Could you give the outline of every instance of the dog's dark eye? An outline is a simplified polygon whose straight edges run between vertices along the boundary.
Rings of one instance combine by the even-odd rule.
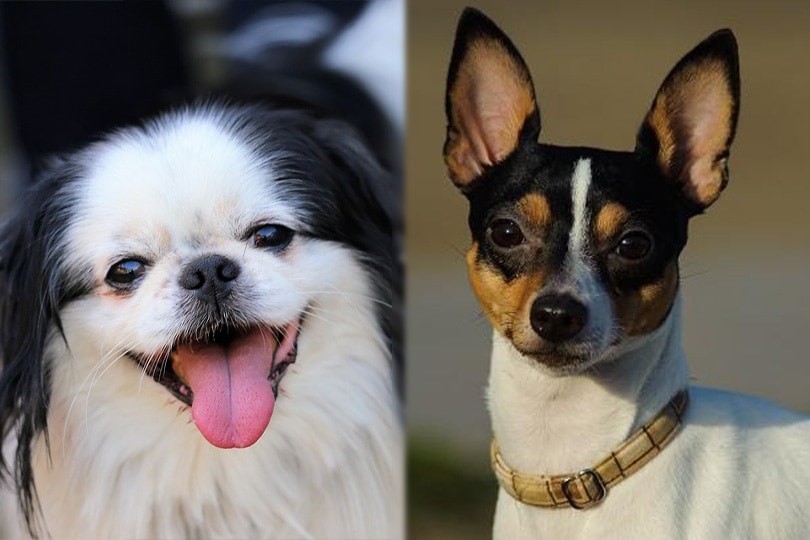
[[[615,248],[615,253],[624,259],[636,261],[643,258],[651,251],[652,245],[652,238],[647,234],[640,231],[631,231],[622,236]]]
[[[287,246],[291,241],[293,236],[293,231],[286,226],[270,224],[261,226],[254,231],[252,235],[252,240],[255,247],[274,250],[280,250]]]
[[[514,221],[507,219],[497,219],[491,223],[488,231],[489,237],[494,244],[501,248],[511,248],[520,245],[524,240],[524,235],[518,224]]]
[[[146,272],[146,265],[140,261],[132,259],[127,259],[117,263],[110,268],[105,279],[108,284],[115,288],[122,289],[130,289],[134,287],[136,283]]]

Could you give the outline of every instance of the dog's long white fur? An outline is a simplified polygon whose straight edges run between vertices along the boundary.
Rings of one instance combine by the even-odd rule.
[[[372,332],[374,308],[365,287],[346,288],[362,270],[337,249],[329,263],[341,288],[341,294],[321,294],[317,312],[308,318],[299,341],[299,358],[282,383],[282,391],[267,433],[253,447],[236,450],[218,450],[202,438],[187,412],[160,387],[148,379],[139,385],[140,370],[127,359],[121,359],[91,386],[84,375],[95,366],[94,343],[79,343],[71,353],[77,363],[63,362],[56,364],[51,418],[51,454],[49,458],[41,441],[35,456],[36,479],[47,525],[54,538],[181,538],[189,534],[188,523],[205,524],[192,532],[201,537],[330,538],[396,536],[401,502],[394,495],[402,481],[395,473],[401,466],[401,442],[391,397],[389,367],[378,359],[387,357],[377,336]],[[68,354],[58,341],[54,343],[61,358]],[[82,329],[66,328],[68,335]]]

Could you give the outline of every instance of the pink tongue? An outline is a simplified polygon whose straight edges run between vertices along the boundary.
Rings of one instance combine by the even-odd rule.
[[[217,344],[191,344],[178,347],[175,358],[176,367],[193,391],[192,418],[203,436],[212,444],[220,448],[247,447],[256,442],[265,431],[274,409],[275,399],[268,377],[271,371],[274,352],[278,344],[269,330],[257,329],[225,346]]]

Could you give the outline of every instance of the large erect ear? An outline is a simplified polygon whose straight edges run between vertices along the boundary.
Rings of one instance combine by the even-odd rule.
[[[665,176],[679,183],[686,199],[694,205],[694,212],[700,212],[716,200],[728,181],[727,161],[730,146],[734,137],[739,105],[739,71],[736,40],[732,32],[726,29],[715,32],[682,58],[664,80],[640,129],[637,140],[637,151],[644,152],[654,157]]]
[[[532,137],[536,140],[540,130],[540,117],[530,76],[524,61],[508,37],[487,16],[472,8],[466,8],[461,16],[456,33],[454,48],[448,74],[445,106],[448,121],[447,134],[444,149],[444,157],[451,179],[460,188],[466,187],[488,167],[500,162],[516,148],[521,137]]]

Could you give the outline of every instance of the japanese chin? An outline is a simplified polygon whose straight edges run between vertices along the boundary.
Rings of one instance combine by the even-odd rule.
[[[399,329],[400,273],[392,205],[398,189],[348,124],[304,112],[210,102],[180,109],[108,135],[85,149],[54,161],[0,231],[0,341],[3,365],[0,386],[5,471],[15,492],[8,494],[17,514],[7,534],[68,538],[260,538],[384,538],[402,536],[402,431],[396,372]]]

